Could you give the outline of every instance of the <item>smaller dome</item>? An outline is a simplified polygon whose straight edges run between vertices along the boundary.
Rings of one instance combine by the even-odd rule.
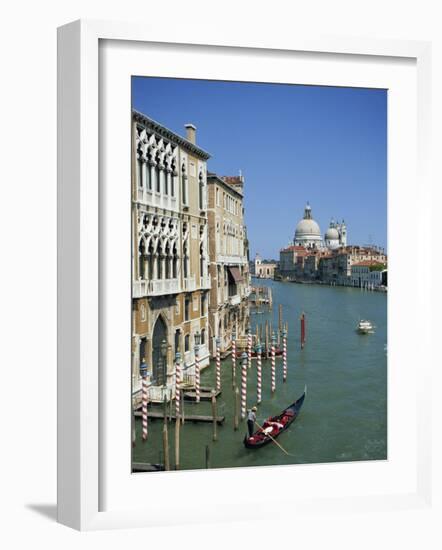
[[[325,234],[325,240],[331,241],[332,240],[339,240],[339,234],[336,228],[332,227],[328,228]]]

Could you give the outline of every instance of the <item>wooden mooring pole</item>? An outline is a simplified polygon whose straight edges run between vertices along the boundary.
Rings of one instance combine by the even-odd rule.
[[[179,416],[176,417],[175,428],[175,469],[178,470],[180,469],[180,420]]]
[[[209,469],[210,467],[210,449],[209,445],[206,445],[205,452],[205,465],[206,469]]]
[[[305,316],[304,311],[301,316],[301,349],[303,349],[305,345],[306,338],[305,323]]]
[[[173,404],[172,393],[172,389],[170,392],[169,409],[169,419],[170,423],[172,421],[173,413]]]
[[[164,466],[166,471],[170,470],[169,451],[168,434],[168,430],[167,407],[167,397],[165,393],[164,398],[164,412],[163,435],[163,446],[164,462]]]
[[[269,329],[268,322],[266,319],[265,330],[265,343],[266,355],[266,359],[270,358],[269,357]]]
[[[213,427],[213,441],[217,441],[217,409],[216,394],[215,390],[212,390],[211,400],[212,404]]]
[[[181,400],[181,422],[184,426],[185,420],[184,401],[184,389],[182,389],[180,390]]]
[[[282,324],[283,324],[282,317],[282,304],[279,304],[278,311],[278,347],[281,347],[281,342]]]
[[[239,388],[235,386],[234,403],[234,431],[238,430],[239,424],[239,414],[238,416],[239,408]]]

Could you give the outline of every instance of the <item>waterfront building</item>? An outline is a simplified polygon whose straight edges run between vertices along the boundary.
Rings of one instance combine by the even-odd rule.
[[[385,264],[372,260],[365,260],[352,265],[351,270],[351,282],[352,286],[363,288],[378,288],[382,286],[386,286],[386,274],[387,272]]]
[[[255,277],[259,278],[270,279],[274,279],[275,272],[278,267],[278,263],[270,260],[263,260],[258,253],[255,256],[254,265],[254,269],[253,273]]]
[[[320,259],[319,273],[319,277],[322,282],[343,285],[352,285],[352,265],[362,262],[369,261],[385,264],[387,261],[387,257],[382,249],[376,247],[350,246],[345,246],[331,252]]]
[[[201,367],[207,365],[209,360],[208,339],[208,293],[210,289],[208,241],[207,194],[207,161],[210,155],[196,144],[196,128],[190,124],[186,126],[187,132],[186,139],[143,114],[133,110],[132,117],[133,147],[132,166],[132,229],[133,233],[132,268],[132,387],[135,400],[139,399],[141,386],[140,365],[144,358],[147,365],[147,378],[151,400],[160,401],[173,395],[175,368],[175,352],[180,351],[185,371],[194,365],[194,347],[197,340],[201,341],[200,352]]]
[[[216,349],[216,338],[220,339],[221,354],[225,355],[231,348],[232,332],[236,330],[237,335],[244,335],[249,323],[248,297],[250,292],[249,252],[247,234],[244,218],[243,196],[244,192],[244,176],[227,176],[221,177],[210,172],[207,177],[208,199],[209,256],[210,265],[209,269],[212,282],[209,304],[209,316],[211,351],[214,356]]]
[[[296,277],[296,271],[297,259],[299,256],[306,255],[306,250],[303,246],[290,245],[280,250],[279,272],[279,276],[283,279],[288,280],[294,280]]]

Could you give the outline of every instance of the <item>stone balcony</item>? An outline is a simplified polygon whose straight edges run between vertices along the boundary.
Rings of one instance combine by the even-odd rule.
[[[183,283],[183,290],[187,292],[194,291],[196,288],[196,282],[195,277],[187,277],[189,278],[184,278]]]
[[[240,304],[241,300],[241,299],[240,295],[229,296],[229,303],[232,307],[233,306]]]
[[[200,277],[200,288],[205,289],[210,289],[211,287],[211,279],[209,275],[205,275],[207,276]]]
[[[150,296],[158,296],[171,294],[175,294],[181,291],[179,281],[179,279],[164,279],[162,280],[153,280],[149,281],[143,280],[137,280],[133,282],[133,297],[136,298]]]
[[[216,262],[219,263],[230,265],[246,265],[248,262],[246,257],[245,256],[235,255],[224,255],[218,254],[216,258]]]
[[[174,211],[178,211],[179,205],[178,200],[176,196],[166,195],[162,193],[160,194],[153,191],[141,188],[138,188],[136,192],[136,202],[146,205],[155,206],[162,208],[166,208]]]

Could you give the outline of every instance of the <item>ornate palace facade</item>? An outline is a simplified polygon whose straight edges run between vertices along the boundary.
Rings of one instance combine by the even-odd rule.
[[[188,124],[186,138],[181,137],[143,114],[133,111],[132,116],[133,145],[132,208],[133,247],[132,256],[132,309],[133,313],[132,332],[132,379],[135,398],[139,394],[141,386],[140,366],[144,358],[147,365],[150,399],[161,402],[165,394],[170,399],[174,385],[175,367],[175,353],[180,351],[185,370],[191,371],[194,361],[194,345],[197,340],[201,342],[200,351],[201,366],[207,365],[209,359],[208,336],[208,294],[210,287],[208,243],[207,194],[207,161],[210,155],[195,144],[196,127]]]

